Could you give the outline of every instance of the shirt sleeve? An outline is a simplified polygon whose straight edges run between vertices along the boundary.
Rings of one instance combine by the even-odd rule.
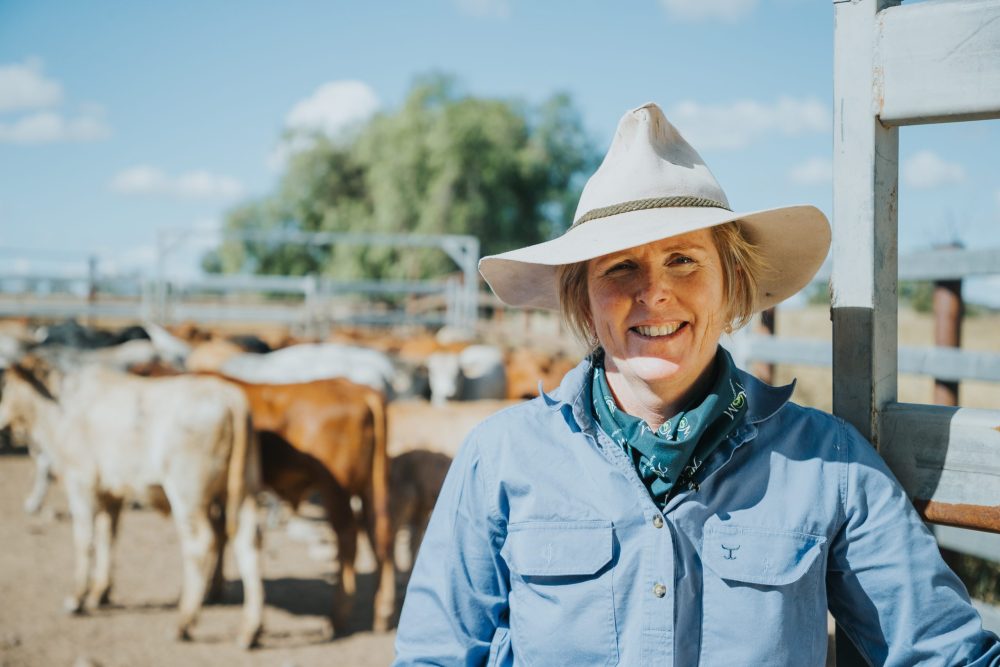
[[[841,485],[845,520],[830,547],[827,581],[829,607],[838,623],[872,665],[949,665],[1000,666],[1000,642],[994,634],[983,630],[980,617],[970,603],[965,587],[942,559],[935,540],[911,504],[904,491],[873,447],[851,426],[841,421],[840,446],[846,448],[846,465]]]
[[[509,573],[500,555],[505,533],[491,488],[476,437],[477,429],[463,446],[450,468],[433,512],[408,585],[396,638],[396,665],[486,665],[494,638],[506,632],[508,612]]]

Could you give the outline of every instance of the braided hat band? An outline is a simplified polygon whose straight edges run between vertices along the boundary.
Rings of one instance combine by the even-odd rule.
[[[619,214],[658,208],[683,207],[712,207],[732,211],[729,207],[718,201],[709,198],[690,196],[673,196],[669,197],[652,198],[628,201],[620,204],[594,209],[589,211],[574,222],[570,229],[574,228],[592,220],[608,217]]]

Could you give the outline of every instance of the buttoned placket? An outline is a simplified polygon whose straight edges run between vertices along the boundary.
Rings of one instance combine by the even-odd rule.
[[[673,655],[674,581],[675,565],[673,543],[673,528],[656,506],[637,474],[631,461],[621,447],[615,443],[591,420],[581,413],[579,406],[574,406],[574,415],[579,425],[592,424],[594,433],[587,433],[588,438],[593,442],[595,434],[597,445],[609,462],[620,470],[637,494],[643,511],[645,528],[641,540],[643,553],[640,577],[642,589],[647,592],[642,596],[641,664],[662,664],[665,657]],[[661,526],[655,525],[658,519]]]
[[[643,538],[642,579],[647,593],[644,597],[641,655],[642,664],[662,664],[666,653],[670,655],[672,664],[675,655],[674,638],[675,628],[673,623],[676,600],[674,574],[676,567],[673,545],[675,527],[669,520],[670,513],[694,491],[689,488],[681,491],[670,499],[662,511],[656,506],[638,475],[631,460],[622,448],[608,437],[594,420],[585,415],[579,401],[572,403],[572,416],[589,440],[598,446],[605,457],[623,473],[639,496],[647,528]],[[698,485],[706,482],[730,462],[736,450],[756,435],[756,425],[749,424],[739,428],[726,439],[724,448],[717,449],[696,476]],[[593,435],[583,427],[588,424],[592,425]]]

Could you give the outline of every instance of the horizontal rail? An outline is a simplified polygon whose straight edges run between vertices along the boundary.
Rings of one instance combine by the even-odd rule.
[[[937,525],[932,528],[938,544],[944,548],[974,556],[986,560],[1000,562],[1000,534],[994,533],[970,530],[944,525]]]
[[[944,347],[922,347],[900,346],[898,350],[898,369],[900,373],[927,375],[946,381],[976,380],[994,382],[1000,382],[1000,354]],[[747,334],[738,344],[744,360],[768,363],[789,364],[828,367],[832,365],[832,345],[828,341]]]
[[[292,230],[249,231],[223,231],[220,236],[225,239],[271,243],[291,243],[314,246],[321,245],[365,245],[450,248],[456,245],[465,245],[478,249],[479,239],[471,235],[443,234],[439,235],[419,234],[364,233],[348,232],[304,232]],[[183,229],[165,229],[160,231],[161,239],[167,243],[188,237],[193,230]]]
[[[881,413],[879,451],[927,521],[1000,533],[1000,411],[898,403],[889,403]]]
[[[913,281],[926,281],[960,279],[968,277],[995,275],[1000,274],[1000,248],[973,250],[949,248],[915,252],[898,257],[898,276],[900,280]],[[832,267],[831,261],[827,260],[813,278],[811,283],[827,283],[830,279]]]
[[[126,303],[104,303],[88,304],[85,300],[77,303],[48,303],[33,301],[29,303],[21,302],[0,302],[0,317],[27,317],[64,318],[84,316],[97,317],[118,317],[139,320],[144,316],[140,302]]]
[[[881,103],[876,112],[882,123],[895,126],[930,123],[1000,118],[1000,4],[993,0],[966,0],[962,2],[932,0],[887,8],[878,15],[877,23],[879,32],[875,69],[876,93],[876,99]]]

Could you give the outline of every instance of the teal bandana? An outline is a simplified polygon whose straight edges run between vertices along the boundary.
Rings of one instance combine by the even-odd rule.
[[[674,488],[689,482],[708,456],[738,425],[747,408],[745,391],[739,382],[735,365],[729,353],[719,345],[715,360],[715,381],[704,398],[672,417],[653,432],[645,421],[624,412],[616,404],[606,379],[603,350],[599,350],[593,355],[592,407],[595,419],[612,440],[620,445],[631,458],[640,477],[656,504],[662,509]]]

